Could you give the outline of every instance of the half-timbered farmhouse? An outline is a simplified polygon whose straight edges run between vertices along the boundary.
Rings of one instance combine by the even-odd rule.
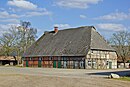
[[[27,49],[22,58],[24,62],[24,66],[29,67],[34,67],[53,68],[64,68],[81,69],[85,69],[89,68],[96,69],[106,69],[117,68],[117,56],[115,51],[112,47],[108,45],[105,39],[96,31],[95,27],[91,26],[85,26],[83,27],[73,28],[62,30],[58,30],[58,28],[56,26],[53,31],[49,31],[45,32],[44,33],[34,44]]]

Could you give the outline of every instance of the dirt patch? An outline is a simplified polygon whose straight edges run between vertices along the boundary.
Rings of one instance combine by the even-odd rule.
[[[52,77],[46,76],[40,76],[26,75],[14,74],[10,75],[12,74],[3,75],[5,74],[1,75],[0,76],[0,86],[3,87],[129,87],[130,83],[125,81],[121,81],[109,79],[103,78],[95,78],[93,77],[88,79],[84,78],[78,78],[62,77],[54,77],[50,76]]]
[[[112,79],[105,78],[100,75],[91,75],[88,73],[92,73],[101,72],[98,70],[78,70],[80,69],[75,70],[59,69],[51,69],[33,68],[25,68],[7,67],[0,67],[0,87],[128,87],[130,86],[130,82],[128,81],[124,81],[120,80]]]

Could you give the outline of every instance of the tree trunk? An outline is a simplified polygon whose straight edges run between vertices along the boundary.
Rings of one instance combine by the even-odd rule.
[[[126,68],[125,60],[124,62],[123,60],[124,68]]]
[[[20,61],[19,63],[19,58],[17,56],[17,65],[19,65]]]

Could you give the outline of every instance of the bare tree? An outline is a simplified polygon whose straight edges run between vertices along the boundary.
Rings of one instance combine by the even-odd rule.
[[[37,35],[36,37],[37,31],[37,29],[29,27],[31,26],[31,23],[29,22],[21,22],[21,25],[17,27],[18,31],[17,41],[19,41],[17,43],[19,48],[21,51],[20,55],[21,53],[22,55],[24,51],[33,43],[34,43],[34,40],[35,42]]]
[[[31,44],[35,42],[37,35],[36,37],[37,32],[37,29],[29,27],[31,26],[31,23],[29,22],[21,22],[20,26],[12,26],[9,30],[9,31],[3,34],[0,38],[0,44],[2,47],[2,51],[5,56],[8,56],[12,54],[18,57],[15,58],[18,60],[18,65],[21,60],[21,57],[22,55],[25,51]]]
[[[13,47],[15,44],[16,33],[14,25],[13,27],[12,25],[8,32],[4,33],[0,38],[0,45],[2,46],[1,50],[3,51],[1,51],[3,55],[8,56],[10,55],[13,50]]]
[[[127,60],[128,56],[129,58],[130,52],[130,33],[126,31],[121,31],[114,33],[110,40],[111,44],[113,45],[117,52],[118,58],[121,58],[124,64],[124,69],[126,67],[125,64]]]

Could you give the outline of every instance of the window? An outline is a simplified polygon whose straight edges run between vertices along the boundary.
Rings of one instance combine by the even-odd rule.
[[[75,61],[75,68],[79,67],[78,66],[78,61]]]
[[[64,57],[63,60],[67,60],[68,59]]]
[[[88,61],[88,66],[91,66],[91,61]]]
[[[64,61],[64,63],[63,67],[66,68],[67,66],[67,61]]]
[[[59,62],[60,61],[60,57],[58,57]]]
[[[43,58],[39,58],[40,62],[42,59]]]
[[[49,60],[52,60],[52,57],[49,57]]]
[[[84,66],[84,62],[82,61],[80,61],[80,68],[83,68]]]

